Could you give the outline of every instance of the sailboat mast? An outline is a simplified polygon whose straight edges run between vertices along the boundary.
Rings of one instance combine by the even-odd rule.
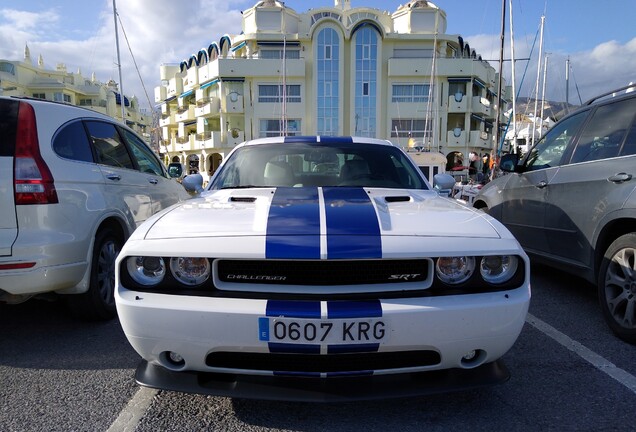
[[[545,19],[544,15],[541,16],[540,37],[539,54],[538,61],[537,74],[535,90],[535,99],[533,115],[532,136],[532,145],[535,141],[536,119],[537,113],[537,108],[539,93],[539,83],[541,74],[541,70],[543,51],[543,35]]]
[[[547,75],[548,59],[548,55],[546,54],[545,58],[543,74],[542,94],[542,98],[540,114],[541,124],[540,122],[541,130],[540,128],[539,139],[543,134],[543,120],[545,103],[546,81]]]
[[[500,49],[498,74],[497,96],[498,100],[496,106],[495,132],[492,157],[496,159],[498,152],[500,137],[500,124],[501,102],[503,101],[502,86],[503,58],[504,53],[505,31],[506,5],[506,0],[502,0],[501,30],[500,35]],[[491,175],[492,177],[494,174],[494,169]]]
[[[126,122],[125,111],[125,99],[123,89],[120,52],[119,43],[118,32],[117,19],[116,0],[113,0],[113,13],[115,29],[115,33],[117,56],[117,62],[119,77],[119,83],[120,101],[122,118],[122,122],[125,126]]]
[[[514,132],[513,141],[513,152],[518,153],[517,143],[516,108],[516,97],[515,64],[514,35],[513,26],[513,13],[512,0],[509,1],[510,35],[511,65],[511,73],[512,93],[513,97],[512,102],[512,123]]]

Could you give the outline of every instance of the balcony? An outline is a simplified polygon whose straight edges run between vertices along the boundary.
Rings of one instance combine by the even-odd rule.
[[[159,103],[165,101],[167,98],[167,88],[164,86],[158,86],[160,87],[155,87],[154,92],[154,101],[155,103]]]
[[[480,147],[486,149],[492,148],[492,144],[490,140],[490,134],[484,131],[470,131],[469,141],[472,147]]]
[[[215,97],[211,97],[201,101],[197,103],[195,110],[195,117],[209,117],[215,115],[219,115],[220,109],[220,99]]]
[[[181,122],[194,121],[195,119],[195,108],[193,105],[189,105],[185,110],[181,110],[175,114],[175,120],[177,123]]]
[[[209,77],[219,77],[221,76],[225,78],[253,76],[256,70],[260,76],[281,76],[285,73],[286,77],[292,77],[305,78],[305,59],[287,59],[285,63],[286,67],[284,72],[282,66],[283,62],[279,59],[224,59],[220,58],[208,64],[209,70]]]
[[[222,140],[220,131],[207,131],[203,133],[196,135],[196,149],[205,149],[222,148]]]
[[[245,135],[244,131],[233,129],[233,130],[227,133],[227,147],[233,147],[245,141]]]
[[[161,114],[162,116],[166,116],[170,114],[170,106],[166,103],[162,103],[161,106]]]
[[[184,78],[183,86],[183,90],[186,91],[193,89],[194,87],[198,85],[199,81],[198,71],[199,67],[194,66],[187,70],[186,76]]]
[[[491,112],[490,103],[487,99],[479,96],[472,97],[472,112],[475,114],[487,117],[491,117]]]
[[[170,114],[166,116],[162,116],[159,120],[159,126],[162,127],[167,127],[175,123],[175,114]]]
[[[448,99],[448,113],[464,113],[468,111],[468,97],[460,93],[456,95],[450,95]]]
[[[244,110],[243,105],[243,96],[236,93],[231,93],[224,98],[223,98],[221,106],[222,111],[226,113],[243,113]]]
[[[195,134],[191,134],[185,137],[177,137],[175,145],[175,151],[189,151],[196,150],[195,138]]]
[[[183,80],[182,78],[177,76],[177,77],[173,78],[169,80],[169,83],[167,88],[166,99],[169,98],[178,96],[183,93]]]
[[[465,147],[467,143],[467,135],[466,131],[462,130],[452,130],[447,132],[447,144],[449,148],[456,147]]]

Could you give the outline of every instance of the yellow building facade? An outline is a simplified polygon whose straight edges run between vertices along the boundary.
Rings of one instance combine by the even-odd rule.
[[[335,0],[333,6],[315,8],[301,14],[277,1],[267,0],[243,12],[242,34],[224,36],[180,63],[160,66],[161,85],[155,88],[155,102],[161,111],[162,151],[167,162],[179,162],[207,177],[212,174],[229,151],[242,141],[260,137],[284,135],[352,135],[387,139],[403,147],[414,146],[419,150],[443,153],[451,165],[458,159],[468,161],[470,153],[485,154],[492,151],[496,106],[509,98],[507,94],[497,97],[498,75],[492,66],[484,60],[458,35],[446,34],[446,13],[427,0],[409,2],[392,13],[365,7],[352,8],[348,0]]]
[[[56,69],[45,69],[43,55],[39,55],[37,62],[33,62],[28,46],[26,46],[23,61],[0,60],[0,95],[7,96],[23,96],[44,99],[86,107],[122,121],[121,97],[117,83],[111,80],[105,83],[96,80],[94,74],[90,79],[83,76],[80,70],[74,73],[68,71],[64,64],[58,64]],[[152,113],[140,110],[137,98],[124,96],[125,120],[127,125],[141,134],[150,142],[150,134],[153,120]]]

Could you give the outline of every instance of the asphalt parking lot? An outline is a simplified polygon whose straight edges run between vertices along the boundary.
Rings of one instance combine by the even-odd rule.
[[[533,296],[528,319],[519,340],[503,358],[512,375],[510,381],[499,386],[464,392],[405,399],[337,404],[316,404],[242,400],[150,390],[136,386],[133,376],[139,357],[128,344],[118,322],[88,323],[77,321],[68,314],[62,302],[33,301],[14,306],[0,305],[0,431],[95,431],[120,430],[151,431],[246,430],[250,431],[397,430],[403,431],[472,430],[497,431],[570,430],[583,431],[636,430],[633,418],[636,399],[636,347],[620,341],[611,334],[600,314],[593,289],[580,280],[547,268],[534,266],[532,278]]]

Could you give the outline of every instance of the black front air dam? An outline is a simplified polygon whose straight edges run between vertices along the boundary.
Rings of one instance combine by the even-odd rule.
[[[417,396],[456,391],[463,391],[485,386],[505,383],[510,377],[510,373],[501,360],[486,364],[474,369],[453,369],[425,372],[369,376],[322,378],[241,375],[194,372],[173,372],[162,367],[150,364],[144,360],[138,366],[135,377],[138,384],[148,387],[166,390],[245,399],[253,399],[314,402],[335,402],[369,400]]]

